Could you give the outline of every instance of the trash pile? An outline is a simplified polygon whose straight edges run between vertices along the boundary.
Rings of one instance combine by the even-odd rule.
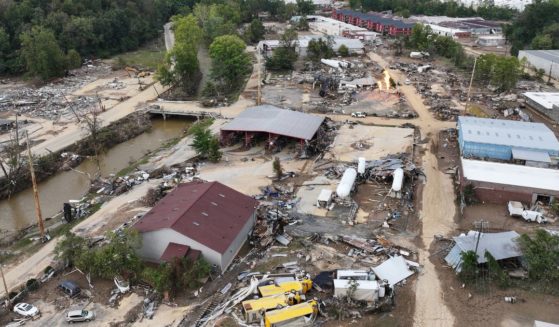
[[[85,96],[71,97],[70,94],[76,90],[93,81],[101,75],[110,73],[110,66],[97,62],[82,67],[82,68],[72,71],[70,75],[61,79],[57,80],[37,89],[21,86],[5,94],[0,101],[0,112],[15,110],[20,114],[22,114],[33,117],[39,117],[51,120],[57,120],[61,118],[72,119],[76,114],[79,115],[89,112],[91,108],[97,105],[98,101],[96,97],[90,96]]]

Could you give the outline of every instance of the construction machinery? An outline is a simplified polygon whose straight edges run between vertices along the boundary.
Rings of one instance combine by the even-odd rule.
[[[270,311],[264,313],[264,320],[262,325],[266,327],[293,326],[311,326],[318,315],[318,305],[317,301],[311,300],[303,303],[281,309]]]
[[[285,281],[280,283],[275,283],[271,285],[267,285],[258,287],[260,294],[264,297],[269,296],[294,292],[298,292],[300,294],[306,294],[312,287],[312,280],[306,278],[302,280],[289,281]]]
[[[272,310],[279,309],[292,305],[299,304],[306,297],[296,292],[285,294],[281,294],[270,296],[244,301],[242,303],[242,309],[245,320],[248,323],[255,323],[260,322],[265,312]]]

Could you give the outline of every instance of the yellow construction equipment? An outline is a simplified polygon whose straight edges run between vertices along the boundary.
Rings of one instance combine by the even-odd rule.
[[[300,303],[304,295],[302,296],[298,293],[293,292],[288,294],[280,294],[251,300],[243,301],[242,306],[244,316],[247,323],[255,323],[260,321],[263,317],[264,312],[266,312],[270,310],[281,309],[281,308]]]
[[[269,311],[264,313],[264,327],[276,327],[289,325],[298,326],[311,326],[318,313],[318,303],[314,300],[277,310]]]
[[[304,279],[301,281],[287,281],[283,282],[278,285],[277,284],[262,286],[258,288],[260,293],[263,297],[281,294],[289,293],[293,291],[302,294],[306,294],[312,287],[312,281],[309,279]]]

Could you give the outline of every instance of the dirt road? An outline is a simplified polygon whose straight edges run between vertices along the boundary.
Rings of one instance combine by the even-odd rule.
[[[415,293],[416,295],[414,321],[414,326],[452,326],[455,318],[445,304],[444,298],[445,294],[441,286],[435,266],[429,261],[429,248],[435,234],[447,234],[453,230],[455,209],[452,181],[449,176],[439,171],[436,156],[430,152],[431,146],[437,142],[436,137],[441,129],[450,128],[449,123],[436,120],[430,113],[413,86],[405,85],[400,87],[400,91],[404,94],[410,105],[417,113],[419,117],[410,122],[419,127],[423,138],[428,137],[429,141],[425,146],[425,153],[422,159],[422,166],[426,176],[426,182],[424,186],[422,198],[422,208],[420,212],[420,219],[422,223],[422,247],[420,251],[420,262],[423,266],[423,270],[417,281]],[[387,69],[395,81],[402,81],[406,78],[398,71],[390,70],[387,62],[375,53],[369,53],[369,57]]]

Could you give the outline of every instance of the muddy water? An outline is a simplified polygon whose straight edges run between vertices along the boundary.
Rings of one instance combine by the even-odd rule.
[[[174,119],[152,119],[153,126],[151,130],[116,146],[100,156],[101,175],[106,176],[112,173],[116,173],[142,157],[148,152],[159,148],[164,142],[179,136],[190,123],[186,120]],[[73,171],[63,171],[38,184],[42,213],[44,218],[51,217],[62,209],[63,203],[71,199],[80,199],[89,188],[89,178],[84,174]],[[18,230],[36,222],[33,195],[31,188],[13,195],[11,199],[0,201],[0,230]],[[92,159],[87,159],[74,169],[82,172],[93,174],[97,171],[96,165]]]

